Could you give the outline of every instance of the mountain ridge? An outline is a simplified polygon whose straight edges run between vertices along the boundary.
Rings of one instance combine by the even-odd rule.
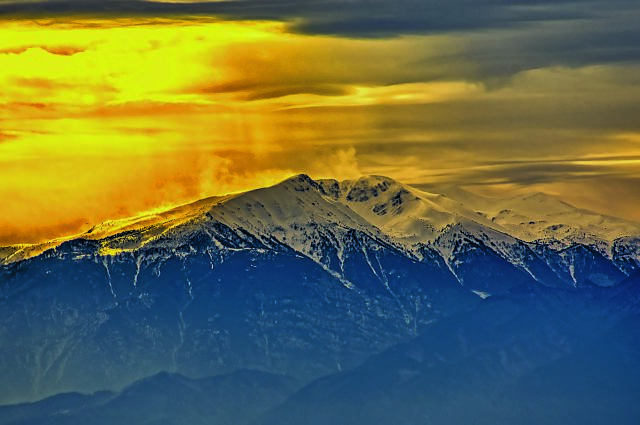
[[[575,290],[615,286],[638,269],[639,245],[635,236],[610,240],[602,235],[593,243],[584,238],[528,242],[508,234],[488,217],[445,196],[418,191],[386,177],[376,176],[346,181],[317,180],[302,174],[271,187],[225,197],[209,198],[171,210],[95,227],[83,237],[67,240],[41,254],[0,266],[0,371],[7,379],[0,387],[0,402],[17,402],[36,399],[60,392],[110,390],[164,370],[194,377],[210,376],[245,368],[309,379],[353,367],[376,353],[419,335],[433,323],[519,287],[561,288]],[[535,196],[537,208],[544,213],[543,198]],[[586,230],[598,218],[586,217]]]
[[[518,241],[528,244],[543,244],[561,249],[580,244],[594,247],[600,254],[610,258],[629,247],[633,248],[640,237],[640,224],[576,208],[564,202],[540,193],[504,199],[489,199],[474,195],[473,209],[467,208],[463,201],[449,198],[445,195],[423,192],[384,176],[368,176],[357,179],[340,181],[328,179],[314,180],[307,175],[299,174],[273,186],[231,195],[208,198],[157,213],[102,223],[81,234],[40,244],[11,246],[0,249],[0,259],[5,264],[37,256],[70,240],[85,239],[102,241],[99,253],[105,255],[141,250],[175,228],[190,232],[198,229],[184,229],[188,225],[196,227],[209,220],[216,220],[228,225],[239,227],[246,226],[259,233],[269,233],[281,242],[291,246],[291,236],[285,234],[282,224],[291,224],[290,220],[301,216],[312,223],[319,219],[329,223],[367,231],[409,254],[418,257],[419,245],[424,244],[439,251],[445,259],[450,254],[449,248],[435,243],[449,229],[459,226],[467,228],[479,228],[482,233],[490,232],[492,240],[507,239],[511,245]],[[640,254],[637,249],[624,258],[636,268]],[[287,192],[293,192],[296,203],[280,205],[272,199],[292,197]],[[309,255],[309,247],[292,246],[297,251]],[[280,216],[283,209],[297,212],[290,217]],[[146,235],[136,240],[129,235],[142,232]],[[265,209],[265,201],[271,202],[269,211],[251,211]],[[622,266],[617,267],[626,275],[631,271]],[[522,209],[529,209],[529,216],[523,215]],[[327,218],[327,210],[329,216],[339,213],[340,217]],[[475,210],[478,206],[484,206],[485,211]],[[595,233],[594,226],[605,230]],[[561,218],[575,222],[557,222]],[[230,219],[223,214],[236,215]],[[544,215],[545,208],[552,213]],[[308,204],[301,208],[306,199]],[[304,193],[311,191],[313,196]]]
[[[356,368],[317,379],[301,389],[254,424],[264,425],[300,423],[302,417],[307,424],[350,424],[389,423],[424,424],[474,423],[483,424],[543,423],[602,424],[613,416],[626,424],[636,423],[640,413],[636,401],[640,394],[638,354],[640,350],[640,309],[638,285],[640,273],[636,273],[616,288],[561,289],[538,287],[522,287],[482,303],[470,310],[444,318],[410,341],[396,345],[372,357]]]

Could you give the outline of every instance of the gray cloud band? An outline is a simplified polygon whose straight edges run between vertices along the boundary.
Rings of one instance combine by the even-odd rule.
[[[200,19],[211,17],[232,20],[276,20],[286,22],[291,32],[359,38],[377,38],[410,35],[447,35],[458,37],[465,48],[457,54],[476,66],[455,69],[445,75],[429,75],[427,79],[440,78],[465,78],[500,84],[503,79],[524,70],[558,65],[576,67],[594,64],[636,62],[640,60],[640,6],[636,0],[531,1],[501,0],[429,0],[351,0],[278,1],[274,0],[246,0],[182,3],[169,3],[149,1],[81,0],[22,2],[0,0],[0,19],[53,19],[90,17],[99,18],[165,18]],[[446,62],[455,60],[455,56],[442,59]],[[420,52],[416,52],[416,61],[420,61]]]
[[[68,0],[16,1],[0,0],[0,15],[17,17],[96,16],[117,16],[126,17],[137,16],[156,17],[179,16],[219,16],[228,19],[244,19],[299,20],[293,27],[303,32],[349,36],[374,37],[499,28],[508,28],[534,22],[570,21],[600,18],[612,11],[637,10],[637,2],[633,0],[542,1],[492,0],[353,0],[319,0],[295,1],[261,0],[242,0],[203,2],[166,2],[131,0]]]

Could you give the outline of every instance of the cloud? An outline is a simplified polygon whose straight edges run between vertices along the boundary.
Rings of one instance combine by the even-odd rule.
[[[640,211],[636,202],[640,197],[640,155],[621,155],[608,157],[577,157],[560,160],[510,161],[491,163],[464,168],[446,170],[439,175],[425,179],[415,184],[423,190],[439,193],[447,193],[449,185],[467,187],[472,192],[501,197],[523,194],[539,191],[553,195],[576,206],[605,213],[610,215],[640,222]]]
[[[475,166],[457,171],[456,179],[463,181],[466,186],[504,184],[515,184],[523,186],[529,186],[544,183],[565,183],[580,180],[604,179],[615,178],[619,179],[640,178],[640,155],[630,156],[593,158],[587,157],[558,160],[519,161],[505,162]]]
[[[12,9],[40,21],[4,21],[0,28],[0,113],[4,122],[0,136],[0,175],[7,184],[0,187],[0,196],[5,202],[0,218],[5,234],[50,237],[52,232],[90,223],[217,194],[263,186],[303,171],[317,177],[347,178],[361,173],[384,174],[413,184],[452,184],[514,190],[547,189],[574,197],[597,186],[603,195],[607,185],[636,183],[638,163],[622,161],[640,156],[640,76],[637,3],[622,1],[535,2],[477,1],[367,2],[252,2],[240,1],[191,5],[177,4],[49,2],[18,6],[0,1],[0,13]],[[281,22],[227,22],[222,19],[276,19]],[[582,202],[600,206],[594,197],[583,196]],[[198,16],[180,14],[188,10],[203,12]]]
[[[3,143],[13,140],[17,139],[18,137],[17,135],[11,132],[1,131],[0,129],[0,144]]]
[[[60,236],[64,236],[74,234],[87,225],[84,219],[78,218],[71,221],[63,221],[56,223],[51,223],[42,225],[38,224],[34,224],[30,226],[15,226],[14,223],[8,223],[0,229],[0,242],[1,246],[24,243],[26,241],[37,241],[50,240]]]
[[[503,84],[505,79],[522,71],[552,66],[581,67],[596,64],[636,62],[640,59],[640,8],[636,0],[559,0],[555,1],[481,0],[308,0],[304,1],[282,0],[241,0],[177,2],[105,0],[44,0],[35,2],[13,1],[0,1],[0,19],[34,19],[44,25],[76,24],[81,26],[120,25],[148,25],[208,20],[277,21],[284,23],[288,32],[309,35],[327,35],[355,39],[372,39],[414,36],[446,36],[455,38],[462,48],[455,52],[443,51],[441,60],[448,64],[439,77],[469,79],[494,84]],[[433,56],[422,58],[420,50],[415,49],[416,62],[427,61],[430,66],[434,65]],[[61,55],[67,50],[57,50]]]
[[[316,43],[311,36],[300,40],[289,39],[290,46],[272,39],[269,44],[279,50],[279,58],[270,57],[259,43],[241,43],[220,54],[229,60],[254,58],[243,65],[234,67],[254,74],[243,80],[217,83],[206,82],[194,90],[218,92],[226,89],[237,90],[239,86],[249,87],[255,84],[255,74],[262,70],[267,75],[282,76],[288,65],[293,65],[287,77],[296,79],[289,85],[272,86],[270,90],[259,89],[247,95],[246,99],[262,99],[293,93],[340,93],[348,89],[315,72],[308,73],[303,63],[315,64],[327,59],[346,76],[340,60],[346,53],[359,57],[372,53],[365,39],[402,38],[395,46],[405,45],[402,50],[387,49],[388,60],[378,60],[375,64],[385,74],[394,66],[397,82],[385,77],[383,84],[440,80],[461,80],[485,83],[489,87],[500,87],[508,83],[510,78],[524,71],[553,67],[579,68],[591,65],[637,63],[640,59],[640,8],[635,0],[601,0],[524,2],[512,0],[460,0],[456,1],[388,0],[313,0],[303,1],[245,0],[199,2],[113,1],[74,0],[56,1],[44,0],[36,2],[0,2],[0,17],[29,19],[46,27],[78,27],[176,26],[219,22],[223,20],[274,20],[284,23],[280,30],[305,35],[334,35],[333,52],[322,51],[321,44],[330,45],[325,37]],[[84,47],[71,44],[41,47],[54,54],[81,54]],[[371,66],[357,75],[372,78],[371,84],[379,84],[380,80]],[[304,43],[315,45],[308,51],[296,47]],[[351,46],[338,42],[342,38],[349,38]],[[313,80],[300,82],[306,75]],[[323,55],[315,60],[311,53]],[[352,59],[350,72],[355,72]],[[405,56],[398,62],[401,53]]]
[[[219,93],[240,92],[238,99],[247,101],[260,100],[279,98],[291,95],[302,94],[306,94],[322,96],[344,96],[354,93],[350,86],[334,84],[323,84],[293,85],[283,82],[277,86],[266,87],[262,84],[254,84],[246,85],[244,90],[227,85],[214,86],[200,91],[202,93]]]
[[[164,208],[210,196],[251,189],[274,184],[292,175],[305,172],[317,177],[349,178],[360,174],[356,149],[344,145],[331,150],[323,146],[292,146],[284,133],[270,133],[269,127],[242,116],[232,116],[229,123],[208,113],[198,117],[187,114],[178,117],[167,115],[163,119],[129,116],[112,118],[52,120],[47,127],[41,121],[36,125],[43,130],[37,134],[20,133],[19,137],[1,145],[0,173],[7,184],[0,186],[0,197],[5,200],[0,215],[0,245],[18,242],[34,242],[81,231],[108,219],[131,216],[151,209]]]
[[[508,27],[515,23],[582,18],[601,8],[603,1],[582,1],[578,8],[576,2],[562,1],[543,1],[530,5],[511,0],[464,0],[442,1],[400,0],[349,0],[308,0],[304,1],[260,0],[181,2],[94,0],[46,0],[36,2],[0,1],[0,13],[14,17],[101,16],[105,17],[132,16],[160,17],[183,16],[216,16],[228,19],[297,21],[293,28],[306,33],[378,37],[405,34],[420,34],[447,31]],[[615,4],[619,7],[632,4],[630,0],[615,0]]]
[[[41,49],[46,51],[51,54],[55,55],[66,56],[71,56],[78,53],[85,51],[86,49],[69,46],[54,46],[56,47],[42,46],[32,45],[30,46],[23,46],[1,49],[0,50],[0,54],[21,54],[25,52],[30,49]]]
[[[636,176],[614,176],[603,178],[595,178],[583,181],[573,181],[554,183],[540,186],[538,189],[552,193],[579,207],[605,212],[611,216],[629,219],[640,223],[640,213],[637,202],[640,197],[640,177]]]

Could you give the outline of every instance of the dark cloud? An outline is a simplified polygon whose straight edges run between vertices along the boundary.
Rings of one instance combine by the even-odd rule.
[[[626,168],[611,164],[608,159],[586,160],[578,158],[560,161],[525,161],[510,163],[502,163],[491,165],[475,167],[471,169],[459,171],[458,177],[464,180],[466,185],[514,184],[528,186],[545,183],[559,183],[576,180],[594,179],[627,178],[636,178],[638,174],[638,167],[632,168]],[[640,164],[640,155],[633,158]]]
[[[344,96],[349,94],[353,91],[347,86],[343,86],[327,84],[328,85],[310,85],[304,86],[291,85],[293,86],[284,85],[277,87],[253,91],[243,98],[245,100],[258,100],[278,98],[290,95],[305,94],[310,94],[324,96]]]
[[[353,106],[324,108],[282,112],[291,117],[313,113],[314,123],[327,126],[338,113],[343,118],[345,135],[363,118],[367,117],[368,134],[361,133],[358,142],[366,145],[365,151],[378,152],[385,149],[398,152],[399,157],[405,149],[420,150],[415,155],[422,155],[438,146],[465,152],[477,152],[480,157],[516,158],[532,155],[563,155],[583,149],[595,153],[615,147],[602,145],[608,134],[640,132],[640,121],[636,118],[640,106],[640,86],[607,84],[605,80],[625,77],[614,70],[600,76],[586,75],[582,81],[570,71],[559,72],[557,77],[553,71],[541,72],[539,78],[514,82],[512,89],[492,92],[430,104]],[[330,126],[336,131],[342,130],[343,125],[336,123]],[[555,81],[563,78],[567,81]]]
[[[30,49],[41,49],[49,53],[54,55],[65,56],[71,56],[78,53],[85,51],[85,49],[75,47],[67,46],[42,46],[30,45],[28,46],[23,46],[5,49],[0,49],[0,54],[21,54],[25,52]]]
[[[372,37],[389,36],[411,33],[428,33],[457,30],[464,31],[472,29],[508,27],[518,23],[567,19],[576,19],[592,15],[591,8],[603,1],[556,1],[472,0],[317,0],[296,1],[288,0],[238,0],[203,2],[171,2],[112,0],[46,0],[37,2],[9,1],[0,2],[0,13],[6,16],[21,17],[91,16],[148,16],[155,17],[178,16],[219,16],[232,19],[300,20],[295,26],[300,32]],[[613,0],[618,8],[630,4],[631,0]]]
[[[342,96],[350,94],[352,91],[349,85],[329,84],[324,84],[320,83],[312,84],[288,84],[285,82],[273,84],[265,87],[265,85],[257,82],[245,82],[237,81],[237,82],[207,86],[194,90],[199,93],[213,94],[224,93],[236,93],[240,94],[239,99],[248,101],[255,100],[271,99],[298,94],[311,94],[323,96]]]
[[[14,134],[9,132],[5,132],[1,130],[0,131],[0,144],[13,140],[17,139],[18,136]]]
[[[463,76],[470,76],[487,80],[502,80],[522,71],[556,66],[575,67],[603,64],[614,64],[637,63],[640,59],[640,28],[637,24],[640,20],[640,3],[633,8],[623,8],[618,10],[615,5],[610,11],[602,10],[593,17],[582,19],[552,21],[506,30],[490,32],[464,39],[464,56],[476,66]],[[606,5],[598,4],[593,7],[600,9]]]
[[[524,70],[553,66],[579,67],[591,64],[637,62],[640,58],[640,6],[637,0],[349,0],[236,0],[201,2],[171,2],[112,0],[46,0],[42,1],[0,1],[0,18],[42,19],[44,25],[66,18],[75,19],[87,17],[108,18],[136,18],[147,24],[162,18],[182,19],[275,20],[285,22],[291,32],[358,38],[396,37],[406,35],[447,35],[458,37],[464,47],[454,53],[443,53],[442,61],[450,65],[464,61],[468,66],[431,70],[425,78],[464,78],[484,81],[488,85],[503,85],[509,77]],[[437,67],[433,57],[424,60]],[[420,51],[415,51],[416,61],[420,63]]]
[[[543,0],[534,1],[518,0],[310,0],[303,1],[283,0],[235,0],[204,2],[166,2],[131,0],[46,0],[37,2],[11,1],[0,1],[0,14],[10,17],[42,17],[89,16],[128,17],[132,16],[159,17],[217,16],[229,19],[261,19],[295,21],[293,28],[305,33],[366,37],[376,37],[500,28],[507,28],[528,23],[539,22],[575,20],[599,17],[602,11],[631,9],[637,4],[634,0],[561,0],[557,1]]]

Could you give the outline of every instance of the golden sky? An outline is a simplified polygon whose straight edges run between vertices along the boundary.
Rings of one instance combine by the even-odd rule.
[[[0,20],[0,221],[0,244],[38,241],[85,230],[101,221],[210,196],[272,184],[298,172],[341,179],[364,174],[380,174],[436,190],[438,186],[457,185],[501,195],[542,189],[579,205],[640,221],[640,68],[634,47],[611,38],[609,55],[568,42],[565,50],[543,47],[550,30],[568,40],[581,40],[589,33],[573,20],[561,26],[550,20],[519,28],[503,28],[488,18],[483,28],[402,31],[397,28],[354,23],[343,28],[326,17],[315,21],[301,11],[278,17],[153,16],[149,13],[87,13],[79,16],[47,16],[48,8]],[[377,27],[390,31],[370,34]]]

